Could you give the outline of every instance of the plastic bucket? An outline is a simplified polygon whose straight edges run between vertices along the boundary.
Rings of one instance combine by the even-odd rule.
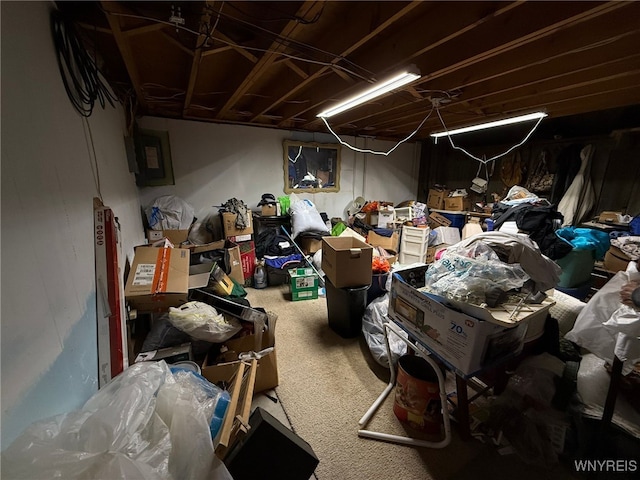
[[[426,360],[419,356],[405,355],[399,358],[393,412],[399,420],[418,430],[429,433],[441,433],[442,419],[440,393],[437,374]]]

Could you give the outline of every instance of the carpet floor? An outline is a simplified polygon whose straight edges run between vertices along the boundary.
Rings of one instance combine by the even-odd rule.
[[[400,478],[404,480],[450,479],[455,480],[508,478],[517,474],[519,480],[574,478],[573,474],[561,465],[549,469],[526,465],[516,454],[500,456],[493,447],[475,440],[461,441],[456,432],[456,425],[452,423],[453,437],[450,445],[441,449],[408,446],[358,437],[358,422],[389,382],[389,371],[375,362],[362,335],[355,338],[342,338],[328,326],[326,298],[292,302],[287,285],[258,290],[249,288],[247,297],[252,306],[261,307],[278,315],[276,330],[276,344],[280,383],[276,392],[295,432],[310,444],[320,461],[315,473],[317,480],[380,480]],[[376,413],[367,428],[386,433],[427,438],[400,423],[393,413],[393,391]]]

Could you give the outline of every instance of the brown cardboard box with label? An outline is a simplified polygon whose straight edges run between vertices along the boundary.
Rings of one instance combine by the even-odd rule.
[[[183,230],[147,230],[147,238],[150,243],[166,238],[176,247],[180,246],[183,242],[187,242],[189,231],[187,228]]]
[[[170,306],[179,306],[188,301],[190,253],[189,249],[144,247],[136,249],[133,264],[125,288],[125,297],[130,306],[141,311],[159,312],[167,310]]]

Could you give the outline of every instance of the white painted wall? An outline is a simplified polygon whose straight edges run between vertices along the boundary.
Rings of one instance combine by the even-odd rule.
[[[49,23],[50,2],[1,2],[2,36],[2,211],[1,220],[2,242],[1,261],[2,283],[1,363],[2,443],[3,448],[33,421],[80,407],[97,389],[96,304],[94,280],[93,217],[92,198],[98,195],[98,179],[104,203],[112,208],[121,221],[125,252],[132,259],[133,246],[144,241],[135,179],[128,171],[123,140],[124,116],[121,109],[97,107],[87,124],[73,109],[65,93],[58,69]],[[98,164],[92,164],[93,152],[88,142],[90,126]]]
[[[141,127],[153,130],[168,131],[176,185],[140,188],[141,201],[144,206],[150,205],[158,196],[171,194],[182,198],[194,207],[198,219],[218,210],[212,206],[221,204],[234,197],[242,200],[250,207],[255,208],[263,193],[273,193],[276,197],[284,195],[284,176],[283,143],[285,139],[323,143],[338,143],[331,134],[316,134],[252,127],[215,124],[187,121],[146,117],[139,122]],[[345,208],[355,197],[362,196],[368,200],[382,200],[397,203],[416,198],[417,194],[420,148],[418,144],[405,143],[387,156],[359,153],[343,146],[341,155],[340,192],[332,193],[304,194],[300,195],[314,202],[320,212],[326,212],[329,217],[343,217]],[[396,143],[362,138],[343,137],[350,145],[377,151],[389,151]]]

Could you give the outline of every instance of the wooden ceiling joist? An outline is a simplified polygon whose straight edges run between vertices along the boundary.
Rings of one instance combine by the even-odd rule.
[[[130,45],[126,37],[121,30],[119,19],[115,14],[110,13],[106,13],[107,20],[110,26],[113,35],[123,60],[136,95],[136,99],[138,104],[141,108],[146,109],[147,105],[143,91],[141,87],[141,83],[139,74],[135,60],[132,53]],[[117,13],[125,13],[119,4],[110,2],[103,0],[101,3],[105,11],[113,11]]]

